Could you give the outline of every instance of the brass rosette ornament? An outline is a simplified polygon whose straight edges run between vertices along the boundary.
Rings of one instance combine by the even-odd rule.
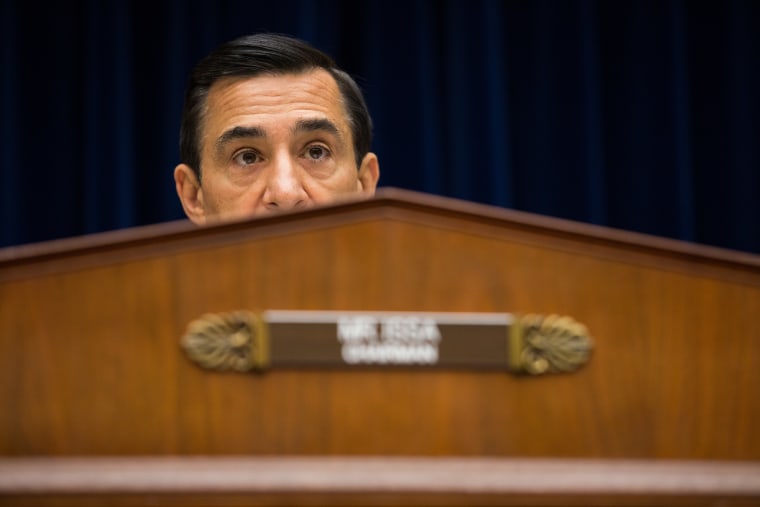
[[[567,373],[575,371],[588,361],[593,348],[593,342],[585,326],[566,316],[551,315],[547,316],[533,315],[525,315],[512,328],[510,357],[513,369],[533,375],[539,375],[547,373]]]
[[[181,343],[182,347],[190,359],[205,369],[242,372],[265,368],[269,362],[269,349],[265,325],[255,313],[246,310],[219,314],[207,314],[190,323]]]

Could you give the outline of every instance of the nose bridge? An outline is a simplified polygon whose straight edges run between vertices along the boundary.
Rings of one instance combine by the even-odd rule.
[[[267,180],[267,187],[264,197],[267,207],[272,208],[287,209],[299,206],[304,202],[305,194],[296,162],[287,149],[280,149],[275,154],[271,163],[270,169]]]

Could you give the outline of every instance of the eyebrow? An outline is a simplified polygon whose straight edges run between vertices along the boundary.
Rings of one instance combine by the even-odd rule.
[[[217,152],[221,151],[225,145],[234,140],[248,138],[262,138],[266,137],[266,133],[261,128],[253,126],[249,127],[237,126],[226,131],[217,139],[215,144]]]
[[[216,153],[222,153],[226,144],[239,139],[266,138],[267,136],[265,131],[259,127],[255,126],[236,126],[226,131],[215,141]],[[328,119],[324,118],[299,120],[291,131],[295,134],[322,131],[332,134],[342,142],[343,136],[335,123]]]
[[[318,118],[316,119],[311,119],[301,120],[297,122],[293,130],[295,134],[300,133],[320,131],[324,131],[333,135],[342,141],[343,137],[337,126],[331,120],[324,118]]]

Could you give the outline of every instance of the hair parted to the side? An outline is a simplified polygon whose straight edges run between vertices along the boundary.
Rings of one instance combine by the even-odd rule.
[[[301,40],[278,34],[263,33],[240,37],[221,45],[197,64],[191,74],[187,84],[180,130],[180,153],[181,161],[191,167],[200,181],[201,177],[201,138],[209,90],[216,81],[225,77],[255,77],[261,75],[299,74],[320,68],[330,73],[337,83],[352,133],[357,169],[370,149],[372,133],[372,122],[361,90],[349,74],[339,69],[330,57]]]

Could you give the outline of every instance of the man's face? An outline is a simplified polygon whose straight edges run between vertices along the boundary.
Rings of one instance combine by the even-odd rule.
[[[233,218],[306,207],[316,204],[324,204],[355,195],[373,195],[379,175],[377,157],[371,153],[365,156],[357,171],[352,134],[337,84],[326,70],[318,69],[303,74],[267,75],[250,78],[225,78],[214,83],[208,92],[206,113],[202,121],[201,152],[201,183],[197,179],[189,166],[180,163],[175,170],[175,183],[186,214],[195,222],[201,224],[211,220]]]

